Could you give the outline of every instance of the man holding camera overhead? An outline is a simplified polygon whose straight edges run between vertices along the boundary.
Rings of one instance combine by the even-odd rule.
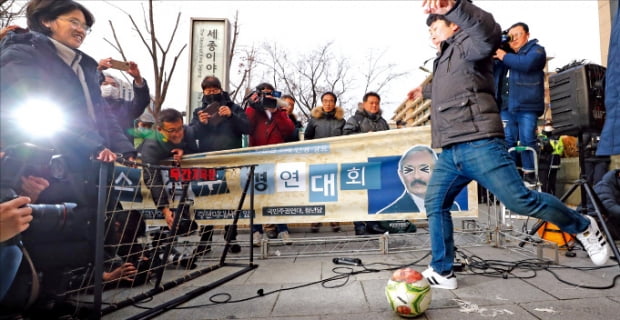
[[[544,68],[546,64],[546,53],[544,48],[538,44],[538,39],[529,40],[529,26],[521,21],[513,25],[504,33],[502,46],[496,51],[494,58],[495,97],[501,111],[500,115],[504,124],[505,138],[509,147],[515,147],[519,141],[522,146],[537,148],[537,119],[544,113]],[[523,152],[521,156],[521,163],[525,182],[528,187],[536,186],[534,155],[530,152]],[[513,152],[512,156],[516,160],[517,154]]]
[[[134,120],[141,116],[150,102],[150,97],[149,88],[145,79],[143,79],[137,64],[132,61],[127,61],[120,70],[127,72],[133,79],[132,87],[133,97],[129,101],[127,96],[132,96],[123,94],[122,81],[111,74],[107,72],[102,72],[100,76],[101,78],[101,93],[109,108],[108,112],[114,115],[121,128],[130,141],[134,140],[133,132],[134,126]],[[101,71],[111,68],[120,68],[111,61],[116,61],[111,58],[106,58],[99,61],[97,69]]]
[[[251,129],[249,139],[249,146],[260,146],[281,143],[285,142],[287,137],[291,136],[296,127],[289,117],[287,112],[284,108],[285,104],[278,99],[279,94],[271,84],[267,83],[262,83],[257,86],[256,91],[250,94],[246,99],[248,103],[246,107],[245,112],[250,122]],[[278,234],[286,244],[290,244],[288,229],[285,223],[276,225]],[[253,244],[259,247],[263,233],[263,229],[262,225],[254,225],[253,230]]]
[[[279,94],[271,84],[267,83],[262,83],[257,86],[256,90],[249,98],[249,103],[245,110],[247,116],[250,121],[251,129],[249,142],[249,146],[258,146],[282,143],[290,136],[295,129],[294,123],[290,120],[282,102],[281,103],[277,96]]]

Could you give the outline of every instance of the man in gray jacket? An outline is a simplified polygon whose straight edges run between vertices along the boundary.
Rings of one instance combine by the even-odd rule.
[[[458,193],[473,179],[493,193],[510,211],[549,221],[557,225],[562,231],[577,235],[595,265],[605,264],[609,257],[609,246],[593,218],[583,216],[569,208],[552,195],[533,191],[525,187],[514,162],[508,152],[498,108],[494,99],[493,66],[492,57],[499,45],[502,31],[491,15],[465,0],[425,0],[422,5],[426,13],[430,14],[427,23],[430,27],[432,41],[440,43],[433,68],[433,80],[423,88],[419,87],[409,92],[409,98],[417,98],[423,95],[432,99],[432,148],[442,148],[429,183],[425,198],[425,204],[430,232],[432,259],[429,268],[422,273],[433,288],[457,289],[457,281],[452,269],[454,258],[453,224],[450,213],[450,208]]]

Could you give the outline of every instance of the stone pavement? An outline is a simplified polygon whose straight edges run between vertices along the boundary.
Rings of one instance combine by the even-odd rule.
[[[256,268],[177,307],[159,315],[154,319],[353,319],[401,319],[390,308],[384,294],[384,289],[392,269],[416,262],[413,268],[423,272],[429,262],[428,247],[415,250],[373,250],[371,245],[359,244],[359,251],[337,244],[315,254],[304,248],[303,240],[288,246],[273,244],[266,258],[261,258],[261,250],[254,250]],[[563,250],[558,251],[558,264],[543,268],[533,263],[523,263],[523,267],[510,271],[513,262],[536,258],[536,254],[515,250],[508,246],[497,247],[492,235],[476,245],[457,241],[457,245],[469,262],[487,263],[490,268],[485,270],[466,267],[464,271],[457,273],[459,288],[455,290],[432,289],[432,306],[419,319],[561,319],[565,320],[600,319],[618,319],[620,314],[620,285],[613,284],[620,276],[620,268],[614,259],[601,268],[595,268],[583,250],[576,250],[577,257],[566,257]],[[151,308],[181,296],[239,270],[237,266],[226,266],[157,295],[151,299],[106,315],[103,319],[125,319],[138,316]],[[331,261],[335,257],[356,257],[362,260],[364,266],[350,266],[336,265]],[[248,264],[249,241],[238,255],[229,255],[228,261]],[[292,228],[291,236],[296,239],[318,236],[300,228]],[[356,239],[351,228],[345,228],[337,235]],[[508,271],[490,276],[481,273],[492,272],[491,267],[499,267]],[[172,277],[186,274],[183,270],[167,270],[167,276]],[[327,238],[336,236],[325,226],[319,236]],[[422,227],[416,234],[408,234],[407,238],[425,238]],[[206,258],[198,263],[199,267],[215,262]],[[381,240],[374,238],[367,241],[380,246]],[[215,303],[211,301],[224,301],[228,299],[230,303]],[[250,237],[246,230],[240,237]],[[289,255],[290,252],[304,252],[303,254]],[[103,301],[111,296],[107,291]],[[599,289],[586,289],[587,285]]]

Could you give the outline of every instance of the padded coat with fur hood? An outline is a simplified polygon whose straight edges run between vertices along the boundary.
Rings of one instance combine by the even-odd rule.
[[[309,121],[304,133],[304,138],[307,140],[316,139],[335,136],[339,136],[343,134],[343,127],[346,122],[344,118],[344,110],[340,107],[336,106],[333,111],[329,112],[322,111],[324,107],[320,106],[314,108],[311,112],[311,118]]]

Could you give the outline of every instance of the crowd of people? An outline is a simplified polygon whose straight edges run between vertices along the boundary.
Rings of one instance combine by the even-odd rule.
[[[175,220],[178,233],[198,232],[200,241],[192,256],[174,255],[179,264],[191,269],[194,256],[210,252],[214,226],[199,226],[182,212],[173,211],[158,165],[164,160],[180,161],[183,155],[241,148],[244,135],[248,137],[250,147],[388,130],[390,126],[382,113],[380,95],[373,91],[365,93],[357,110],[348,118],[335,93],[330,91],[322,93],[320,106],[313,108],[308,119],[298,119],[294,112],[296,100],[292,94],[276,98],[274,84],[260,83],[241,105],[234,103],[216,76],[208,75],[201,82],[203,93],[201,105],[195,107],[186,125],[182,113],[174,109],[164,109],[153,115],[149,112],[150,96],[148,85],[135,62],[129,61],[124,71],[133,78],[130,100],[121,94],[122,81],[105,71],[113,66],[111,58],[96,60],[79,50],[94,23],[92,12],[73,0],[49,1],[31,0],[26,8],[28,30],[14,27],[3,30],[1,43],[0,97],[2,106],[1,157],[8,146],[30,143],[59,152],[71,171],[65,178],[24,175],[6,187],[3,171],[2,186],[15,190],[15,197],[0,203],[0,302],[5,306],[36,309],[44,314],[63,286],[64,271],[92,263],[96,220],[98,169],[101,163],[114,162],[118,155],[150,165],[144,167],[144,181],[167,225],[154,239],[155,246],[166,240]],[[544,47],[529,38],[529,26],[521,21],[507,29],[507,46],[501,46],[501,29],[491,15],[468,1],[428,0],[423,3],[433,44],[438,46],[432,82],[409,91],[408,98],[430,97],[432,104],[432,148],[442,148],[439,156],[429,147],[415,147],[406,152],[399,161],[398,174],[405,188],[403,194],[377,213],[403,212],[403,205],[427,213],[433,258],[424,274],[434,288],[457,289],[457,280],[452,268],[455,257],[451,212],[459,209],[454,199],[473,179],[489,190],[512,211],[553,222],[563,231],[575,234],[596,266],[605,264],[611,252],[594,219],[569,208],[553,196],[559,152],[549,125],[537,136],[537,123],[544,110],[544,69],[546,58]],[[69,229],[44,235],[29,228],[33,218],[29,203],[70,203],[75,203],[75,219]],[[21,120],[7,116],[26,103],[32,117],[45,116],[48,106],[36,105],[35,96],[62,106],[67,121],[52,123],[63,130],[49,131],[42,137],[30,136],[17,125]],[[620,172],[614,169],[598,179],[595,187],[609,213],[605,220],[617,241],[619,226]],[[545,152],[545,178],[543,192],[534,191],[534,158],[523,154],[519,158],[507,149],[520,144]],[[104,281],[134,281],[139,261],[148,257],[139,256],[108,266],[103,276]],[[253,245],[260,246],[265,234],[270,238],[280,238],[284,244],[292,244],[287,224],[252,226]],[[27,258],[44,273],[38,296],[23,294],[22,281],[29,273],[23,252],[27,252]],[[380,234],[390,230],[388,225],[375,221],[354,221],[355,235]],[[226,225],[225,238],[232,241],[231,253],[239,253],[236,226]],[[134,220],[135,229],[144,229],[142,219],[129,211],[123,219]],[[106,243],[134,242],[143,232],[137,231],[128,239],[106,239]],[[331,222],[333,232],[342,230],[339,222]],[[317,233],[322,224],[313,222],[310,230]],[[108,223],[113,230],[120,220],[109,219]],[[129,249],[124,257],[137,254]]]

